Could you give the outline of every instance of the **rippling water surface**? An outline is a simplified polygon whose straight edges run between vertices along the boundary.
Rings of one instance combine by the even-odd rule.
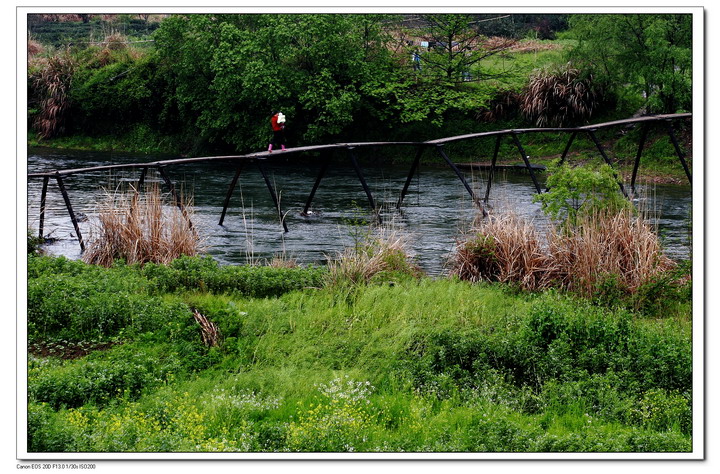
[[[218,225],[222,207],[235,168],[229,165],[212,164],[183,165],[167,169],[171,179],[194,197],[193,223],[206,238],[207,252],[222,264],[246,263],[249,259],[261,260],[283,253],[303,263],[320,263],[360,239],[368,228],[364,223],[372,219],[365,194],[352,167],[342,162],[332,163],[314,197],[311,217],[300,216],[319,169],[319,163],[295,161],[291,156],[275,162],[266,162],[267,171],[280,198],[289,232],[284,233],[267,188],[256,166],[248,163],[243,170],[223,225]],[[383,166],[376,160],[361,159],[361,165],[376,201],[382,206],[381,219],[385,227],[402,235],[416,261],[431,274],[443,273],[445,260],[453,252],[456,242],[469,227],[476,213],[465,189],[454,173],[447,167],[423,165],[413,181],[400,212],[395,207],[410,165]],[[668,255],[674,258],[690,257],[688,218],[692,203],[690,186],[654,185],[640,188],[640,195],[650,196],[641,205],[656,212],[659,231]],[[65,180],[74,210],[89,218],[80,223],[81,232],[86,239],[91,235],[96,210],[106,191],[115,189],[119,183],[138,181],[139,170],[110,175],[107,171],[73,175]],[[111,153],[63,151],[36,148],[28,151],[28,172],[158,160],[169,157]],[[508,172],[497,175],[493,183],[490,204],[497,208],[511,208],[541,225],[546,222],[538,204],[532,202],[535,187],[526,173]],[[47,207],[44,227],[45,235],[56,239],[45,248],[51,254],[80,258],[80,248],[62,197],[55,183],[51,179],[47,197]],[[28,181],[28,229],[37,234],[42,178]],[[466,171],[479,196],[484,196],[486,173]]]

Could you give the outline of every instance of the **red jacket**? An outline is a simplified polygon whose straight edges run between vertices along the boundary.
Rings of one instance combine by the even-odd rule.
[[[278,114],[276,114],[272,116],[271,120],[271,124],[273,131],[279,131],[283,130],[284,126],[284,124],[279,124],[277,120],[278,120]]]

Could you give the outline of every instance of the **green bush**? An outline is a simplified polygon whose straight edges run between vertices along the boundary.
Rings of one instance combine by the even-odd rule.
[[[546,183],[549,191],[534,196],[534,201],[540,203],[544,212],[552,218],[560,221],[567,222],[574,225],[580,216],[590,216],[599,211],[615,211],[626,208],[630,205],[620,192],[616,173],[609,165],[605,164],[595,167],[586,164],[582,166],[572,167],[566,164],[560,164],[558,160],[549,167],[549,175]]]
[[[28,281],[28,339],[64,339],[71,340],[106,339],[118,336],[123,329],[128,334],[137,334],[166,327],[168,323],[184,315],[190,315],[187,307],[177,302],[170,302],[143,294],[141,281],[108,271],[93,274],[91,278],[83,274],[73,276],[65,274],[41,276]]]
[[[415,386],[425,390],[431,387],[445,398],[451,393],[442,387],[474,387],[491,371],[498,373],[517,388],[528,386],[540,390],[545,384],[556,380],[569,383],[617,374],[618,389],[635,395],[654,388],[677,391],[692,384],[692,347],[687,332],[668,326],[651,330],[633,321],[631,314],[623,310],[612,311],[557,296],[544,296],[534,303],[517,331],[490,332],[478,330],[452,330],[419,332],[411,346],[406,363]]]
[[[126,361],[113,360],[111,361],[85,361],[69,364],[55,370],[41,373],[28,379],[28,393],[31,399],[38,402],[45,402],[55,409],[62,407],[78,407],[88,403],[103,404],[116,397],[124,397],[128,399],[135,399],[143,389],[151,385],[156,380],[151,371],[152,362],[147,360],[141,361],[136,360]]]
[[[220,266],[210,257],[180,257],[167,266],[148,263],[141,272],[150,282],[154,291],[161,293],[187,290],[208,291],[215,293],[237,293],[251,297],[275,297],[291,291],[300,290],[307,287],[320,287],[323,283],[324,268],[318,267],[296,268],[278,268],[263,266]]]

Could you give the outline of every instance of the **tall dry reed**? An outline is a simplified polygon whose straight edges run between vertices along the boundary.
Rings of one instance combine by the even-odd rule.
[[[664,255],[659,238],[650,224],[642,216],[636,215],[632,210],[626,209],[615,213],[599,212],[583,217],[571,230],[561,230],[553,227],[549,233],[549,252],[551,259],[555,264],[555,279],[561,287],[587,295],[591,295],[599,282],[611,275],[618,278],[623,288],[632,293],[659,274],[675,267],[674,262]]]
[[[577,225],[570,227],[550,226],[542,233],[533,224],[512,213],[493,215],[479,223],[472,236],[460,243],[451,263],[450,273],[468,281],[493,281],[518,284],[526,290],[538,290],[550,287],[562,288],[588,296],[609,276],[617,278],[624,291],[632,293],[661,273],[674,267],[674,262],[664,255],[660,241],[652,226],[642,217],[627,209],[617,212],[597,212],[580,220]]]
[[[553,266],[544,247],[542,237],[534,225],[513,213],[506,213],[499,215],[492,215],[480,221],[473,235],[464,242],[459,244],[454,258],[451,262],[451,274],[470,281],[493,281],[507,283],[519,283],[524,289],[533,290],[544,288],[550,285]]]
[[[191,256],[196,255],[201,251],[202,242],[196,230],[191,223],[191,202],[186,203],[183,213],[178,207],[165,204],[159,185],[146,187],[146,192],[108,193],[98,212],[98,222],[94,229],[87,249],[82,258],[88,263],[109,266],[117,259],[124,259],[128,264],[153,262],[158,263],[168,263],[183,255]]]

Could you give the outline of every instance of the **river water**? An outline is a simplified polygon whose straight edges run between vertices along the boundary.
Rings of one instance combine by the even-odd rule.
[[[232,165],[214,164],[181,165],[167,170],[174,183],[193,196],[193,224],[205,239],[206,252],[222,264],[238,264],[267,259],[279,254],[294,258],[301,263],[320,263],[358,241],[371,228],[365,223],[374,221],[363,189],[350,163],[339,161],[330,166],[314,198],[310,218],[300,215],[318,172],[320,163],[290,157],[264,162],[270,178],[279,195],[289,232],[284,232],[269,192],[257,167],[251,164],[244,166],[222,227],[218,224],[225,196],[234,172]],[[360,163],[377,204],[382,205],[380,216],[383,228],[403,237],[410,253],[424,270],[431,274],[441,274],[457,242],[468,229],[477,212],[461,182],[449,167],[423,164],[414,178],[400,212],[395,207],[410,165],[383,165],[380,160],[361,156]],[[652,210],[667,254],[674,259],[690,258],[688,221],[692,204],[691,187],[686,185],[639,186],[643,208]],[[96,211],[107,190],[115,190],[119,183],[137,182],[139,170],[110,173],[106,171],[72,175],[64,180],[75,212],[89,217],[80,223],[81,232],[86,240],[92,235]],[[28,152],[28,172],[152,161],[174,157],[100,152],[86,152],[32,148]],[[489,204],[496,209],[511,209],[542,226],[546,222],[538,204],[532,202],[535,189],[528,173],[511,171],[495,174]],[[82,254],[69,216],[56,183],[52,179],[48,189],[44,233],[54,240],[44,248],[49,254],[78,259]],[[28,180],[28,230],[37,235],[42,178]],[[484,196],[487,173],[464,171],[479,197]],[[146,182],[159,178],[150,175]]]

